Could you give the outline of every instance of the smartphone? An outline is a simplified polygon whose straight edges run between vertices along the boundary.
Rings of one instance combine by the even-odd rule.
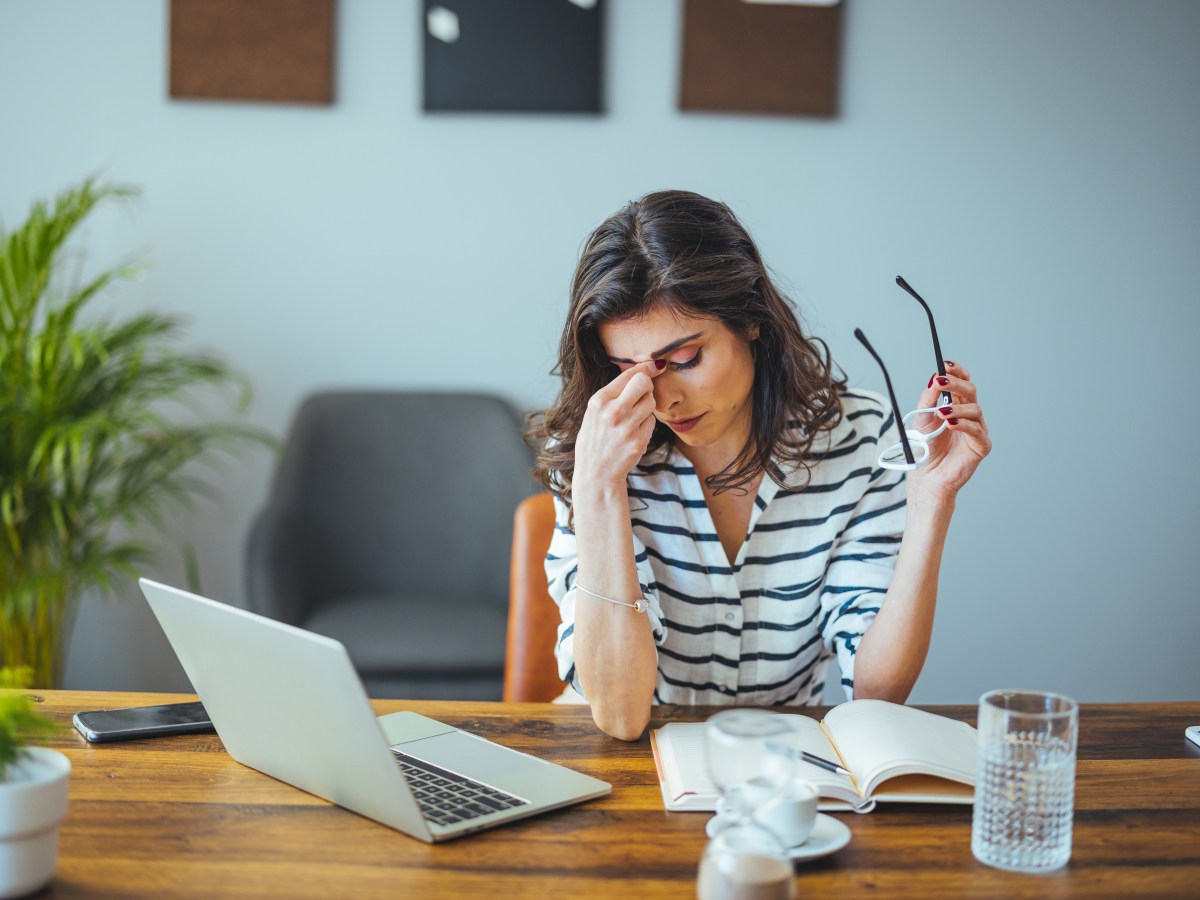
[[[89,742],[107,742],[145,738],[169,735],[211,732],[215,730],[203,706],[199,701],[154,706],[87,711],[75,713],[72,720],[75,727]]]

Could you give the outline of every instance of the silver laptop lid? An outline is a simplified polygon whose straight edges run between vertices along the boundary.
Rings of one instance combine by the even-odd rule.
[[[238,762],[420,839],[433,840],[430,831],[397,765],[345,648],[337,641],[143,578],[138,582],[229,753]]]

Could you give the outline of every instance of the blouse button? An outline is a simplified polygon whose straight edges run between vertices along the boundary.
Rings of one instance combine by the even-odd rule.
[[[727,612],[725,617],[726,617],[727,621],[733,622],[736,617],[733,612]]]

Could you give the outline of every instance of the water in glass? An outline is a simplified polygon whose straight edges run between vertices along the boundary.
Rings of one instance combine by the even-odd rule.
[[[1075,770],[1074,703],[1064,714],[1070,719],[1059,727],[1050,720],[1051,712],[1031,715],[1014,710],[985,710],[986,694],[980,710],[980,743],[972,833],[972,852],[979,861],[998,868],[1026,872],[1048,871],[1066,865],[1071,852]],[[985,720],[986,715],[994,717],[990,725]],[[1001,699],[1000,703],[1021,702]]]

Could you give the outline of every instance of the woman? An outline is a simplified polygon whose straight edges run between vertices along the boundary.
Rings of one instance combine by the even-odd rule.
[[[650,193],[619,211],[589,236],[577,268],[557,366],[564,383],[556,404],[535,420],[539,477],[555,494],[557,526],[546,563],[551,593],[562,613],[557,650],[561,676],[589,700],[596,725],[611,736],[634,741],[648,724],[652,703],[769,705],[820,703],[827,663],[836,654],[848,695],[904,702],[924,663],[932,627],[940,560],[957,493],[991,447],[969,372],[949,361],[944,384],[932,378],[917,404],[929,408],[945,388],[954,401],[937,413],[949,426],[932,444],[928,463],[908,475],[877,467],[878,452],[899,438],[890,406],[874,393],[848,390],[832,365],[824,342],[804,336],[792,304],[773,284],[754,243],[726,205],[686,191]]]

